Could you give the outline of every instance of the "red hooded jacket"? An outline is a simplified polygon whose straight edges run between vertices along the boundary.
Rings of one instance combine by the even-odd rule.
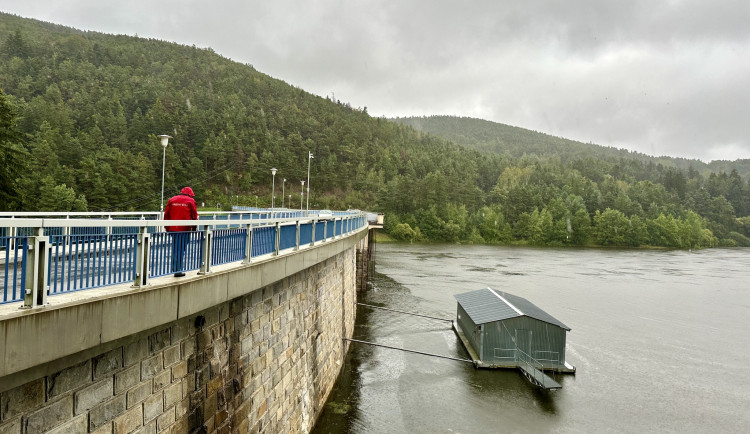
[[[166,207],[164,215],[164,220],[197,220],[198,217],[196,203],[195,203],[193,190],[189,187],[186,187],[182,189],[180,194],[170,198]],[[196,229],[196,226],[167,226],[166,230],[171,232],[174,231],[192,231]]]

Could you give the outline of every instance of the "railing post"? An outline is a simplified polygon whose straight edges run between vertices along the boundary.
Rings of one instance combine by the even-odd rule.
[[[312,227],[311,244],[309,245],[313,246],[315,245],[316,235],[316,228],[318,220],[316,219],[312,221]]]
[[[16,243],[17,231],[17,227],[13,226],[14,227],[9,228],[9,242],[7,247],[8,251],[13,250],[15,249]],[[12,219],[16,217],[12,216],[11,216]]]
[[[276,229],[275,234],[274,255],[277,256],[279,255],[280,240],[280,236],[281,228],[279,221],[274,224]]]
[[[246,236],[245,257],[243,263],[247,264],[252,262],[252,245],[253,237],[252,224],[248,223],[246,226]]]
[[[135,278],[133,286],[137,288],[147,286],[149,283],[150,255],[150,236],[147,226],[141,226],[138,235],[138,242],[136,254],[136,263]]]
[[[324,220],[323,237],[323,242],[327,242],[328,240],[328,220]]]
[[[202,261],[200,270],[197,274],[206,274],[211,272],[211,264],[212,260],[211,256],[212,252],[212,236],[213,232],[208,226],[204,226],[204,235],[202,245],[202,255],[203,261]]]
[[[26,273],[27,288],[25,288],[24,301],[23,308],[30,308],[39,306],[43,306],[46,302],[48,290],[48,270],[47,266],[49,259],[49,237],[43,235],[45,228],[39,227],[31,245],[34,246],[28,250]]]
[[[296,251],[300,250],[300,235],[301,225],[299,220],[297,220],[296,223],[296,245],[295,249]]]

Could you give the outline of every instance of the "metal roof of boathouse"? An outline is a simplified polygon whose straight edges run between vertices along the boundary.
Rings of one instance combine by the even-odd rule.
[[[570,331],[571,329],[564,324],[524,298],[487,287],[487,288],[454,295],[454,297],[476,325],[523,316],[532,318],[555,325]]]

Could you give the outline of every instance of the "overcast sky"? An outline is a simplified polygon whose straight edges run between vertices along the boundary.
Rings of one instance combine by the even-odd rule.
[[[544,0],[533,1],[361,0],[2,0],[1,11],[87,30],[155,38],[208,48],[310,92],[366,108],[372,116],[457,115],[475,117],[582,141],[640,151],[647,154],[697,158],[704,160],[750,158],[750,3],[746,0],[715,1],[669,0],[660,1]]]

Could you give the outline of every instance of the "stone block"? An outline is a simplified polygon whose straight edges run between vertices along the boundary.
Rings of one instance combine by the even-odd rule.
[[[126,391],[136,384],[140,381],[141,373],[139,365],[134,365],[118,373],[114,375],[115,381],[115,394],[117,395],[122,393]]]
[[[141,364],[141,380],[145,380],[152,377],[157,373],[163,371],[163,356],[161,352],[160,352],[155,355],[142,361]]]
[[[221,427],[225,422],[228,418],[229,414],[226,410],[221,410],[216,413],[215,417],[215,421],[214,423],[216,427]]]
[[[170,408],[157,418],[157,432],[162,432],[169,428],[176,420],[175,416],[175,412],[174,408]]]
[[[164,391],[164,408],[169,408],[178,402],[182,400],[182,383],[178,382],[168,387]]]
[[[67,395],[60,399],[50,403],[25,417],[23,422],[24,428],[26,433],[37,433],[44,432],[61,424],[73,418],[73,395]]]
[[[152,391],[152,380],[148,380],[131,389],[127,393],[127,408],[129,409],[141,402],[151,395]]]
[[[0,421],[6,421],[17,415],[25,414],[42,406],[45,401],[45,397],[44,378],[40,378],[4,392],[0,393]]]
[[[123,350],[122,346],[93,358],[93,377],[95,381],[107,375],[110,375],[122,367],[123,363],[123,358],[122,356]]]
[[[125,412],[126,408],[126,395],[120,395],[91,409],[89,413],[89,429],[92,431],[112,420],[116,417]]]
[[[112,422],[108,422],[94,430],[90,431],[90,434],[112,434],[113,432],[113,424]]]
[[[156,419],[153,420],[145,424],[144,425],[141,429],[137,431],[137,434],[156,434],[157,432],[157,423]]]
[[[87,418],[85,414],[79,416],[47,432],[47,434],[84,434],[88,433],[87,422]]]
[[[174,345],[187,338],[190,334],[191,330],[193,327],[191,319],[179,319],[172,327],[171,336],[171,343]]]
[[[186,414],[185,416],[181,417],[177,420],[175,424],[173,424],[170,430],[170,434],[183,434],[189,432],[190,428],[189,422],[189,418]],[[238,431],[241,432],[243,431]]]
[[[19,417],[12,420],[4,420],[0,425],[0,434],[21,434],[21,428],[22,424],[21,423],[22,419]]]
[[[113,434],[126,434],[132,432],[143,425],[143,408],[141,405],[137,405],[116,418],[113,423]]]
[[[223,380],[222,376],[218,375],[208,382],[207,387],[207,395],[210,396],[216,394],[217,390],[219,390],[223,385]]]
[[[252,334],[250,334],[242,340],[241,345],[241,349],[240,354],[244,356],[245,355],[249,354],[253,347],[254,342]]]
[[[85,411],[110,398],[114,395],[114,377],[109,377],[104,380],[89,386],[79,391],[74,394],[75,400],[75,414],[78,415]]]
[[[201,408],[202,410],[202,406],[205,401],[206,396],[204,390],[197,390],[199,391],[192,392],[189,397],[190,402],[189,403],[189,410],[192,411],[196,409]]]
[[[243,299],[244,298],[240,297],[234,299],[230,301],[229,315],[233,316],[231,317],[236,317],[244,310]]]
[[[204,422],[208,420],[213,418],[218,408],[216,395],[212,395],[207,397],[203,404]]]
[[[75,389],[80,388],[92,382],[92,376],[91,359],[85,362],[72,366],[47,377],[47,394],[49,398],[53,398]]]
[[[205,329],[197,333],[197,349],[201,351],[210,346],[212,340],[211,329]]]
[[[163,352],[164,366],[166,368],[171,366],[179,362],[180,358],[180,345],[175,345],[170,347],[165,348]]]
[[[171,384],[171,369],[167,369],[154,376],[153,381],[153,391],[155,392],[160,390],[166,387]]]
[[[164,410],[163,401],[163,397],[162,393],[158,393],[148,397],[144,402],[143,407],[144,408],[143,412],[144,422],[150,421],[160,415]]]
[[[124,362],[124,366],[127,367],[140,362],[147,356],[148,352],[148,344],[146,339],[140,339],[129,344],[124,346],[123,356]]]
[[[187,361],[183,360],[173,366],[171,370],[172,374],[172,381],[174,382],[185,377],[187,374]]]
[[[220,305],[215,307],[207,310],[201,313],[205,318],[205,328],[207,328],[216,325],[219,321],[219,311]]]
[[[171,344],[171,328],[167,328],[148,336],[148,350],[149,354],[154,354],[160,351],[166,347]]]
[[[210,366],[204,366],[203,368],[197,369],[195,374],[196,382],[196,388],[200,389],[204,387],[208,383],[210,376]]]
[[[181,343],[181,348],[182,358],[186,358],[196,353],[196,340],[191,338],[186,340]]]
[[[188,397],[184,397],[183,399],[178,402],[175,406],[175,408],[176,418],[179,419],[186,415],[189,410],[190,404],[190,398]]]

